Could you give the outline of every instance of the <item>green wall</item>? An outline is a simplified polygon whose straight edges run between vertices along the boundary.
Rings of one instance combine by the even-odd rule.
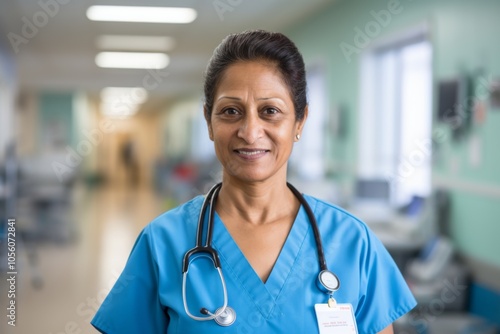
[[[47,145],[52,144],[52,132],[58,132],[57,138],[61,140],[58,143],[64,147],[68,145],[75,147],[77,140],[75,129],[75,121],[73,115],[73,93],[52,93],[44,92],[39,95],[39,126],[38,136],[39,140],[39,148],[42,149]]]
[[[433,178],[441,181],[451,190],[452,206],[452,220],[451,233],[459,252],[500,268],[500,244],[497,240],[500,235],[500,130],[500,110],[489,108],[485,124],[472,124],[467,136],[458,141],[453,141],[447,124],[434,123],[434,132],[441,134],[434,157]],[[400,13],[391,15],[391,20],[373,39],[390,36],[424,23],[428,24],[433,51],[434,82],[464,73],[474,74],[476,86],[481,84],[480,78],[500,77],[500,1],[486,0],[475,1],[455,0],[409,0],[400,2]],[[339,47],[342,42],[354,45],[355,27],[364,30],[366,23],[375,20],[369,12],[386,10],[392,1],[372,0],[368,1],[346,0],[335,3],[318,14],[287,32],[302,52],[307,63],[315,62],[319,59],[326,64],[330,108],[341,106],[345,109],[347,116],[347,135],[341,138],[330,136],[330,159],[334,162],[333,166],[342,166],[335,174],[339,181],[349,184],[353,180],[357,156],[357,131],[359,96],[360,57],[355,53],[349,63]],[[470,140],[473,136],[481,142],[481,164],[476,166],[470,162],[469,151]],[[473,190],[459,186],[464,183],[472,186]],[[488,194],[483,191],[485,187],[493,190]],[[477,97],[485,98],[478,90]]]

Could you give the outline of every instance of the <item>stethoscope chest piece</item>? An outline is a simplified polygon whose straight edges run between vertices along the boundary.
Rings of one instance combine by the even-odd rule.
[[[223,312],[218,316],[214,318],[214,320],[218,325],[223,326],[229,326],[233,324],[235,322],[236,318],[236,313],[232,307],[227,306]],[[215,314],[217,314],[220,312],[221,308],[220,308],[216,310]]]
[[[318,283],[319,281],[318,287],[322,290],[327,293],[332,293],[338,290],[340,286],[340,282],[337,276],[332,272],[328,270],[322,270],[318,275]]]

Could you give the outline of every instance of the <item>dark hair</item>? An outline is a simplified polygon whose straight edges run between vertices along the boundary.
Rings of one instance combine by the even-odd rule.
[[[288,88],[294,104],[295,114],[297,120],[302,120],[304,116],[304,112],[307,105],[306,88],[306,79],[304,62],[302,56],[293,42],[287,37],[281,33],[269,32],[261,30],[252,30],[236,34],[232,34],[226,37],[218,46],[215,50],[208,64],[205,74],[204,88],[206,113],[210,116],[212,111],[214,95],[221,78],[228,67],[238,61],[255,61],[262,60],[275,64]]]

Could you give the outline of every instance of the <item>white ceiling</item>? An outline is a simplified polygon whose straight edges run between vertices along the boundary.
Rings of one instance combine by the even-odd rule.
[[[32,37],[28,39],[28,43],[19,45],[19,52],[15,54],[19,83],[22,88],[50,90],[82,90],[93,93],[106,86],[143,86],[144,77],[152,74],[145,70],[102,69],[95,66],[94,59],[97,52],[96,39],[99,35],[108,34],[170,36],[176,40],[176,47],[170,52],[170,65],[163,71],[169,75],[161,79],[161,83],[157,88],[151,89],[150,94],[157,103],[182,95],[201,92],[203,72],[213,49],[227,34],[257,28],[282,31],[314,14],[335,0],[192,0],[150,0],[144,1],[122,0],[93,1],[89,0],[57,0],[68,4],[59,5],[58,12]],[[86,11],[88,7],[95,4],[110,5],[130,5],[191,7],[197,9],[198,18],[191,24],[171,24],[96,22],[86,19]],[[14,33],[22,36],[23,17],[33,23],[33,17],[43,10],[39,3],[48,3],[56,0],[0,0],[0,36],[9,47],[8,33]],[[232,11],[226,11],[221,18],[213,5],[221,3],[227,4]]]

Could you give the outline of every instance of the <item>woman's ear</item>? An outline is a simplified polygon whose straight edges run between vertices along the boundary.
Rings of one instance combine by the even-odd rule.
[[[304,113],[303,118],[299,121],[297,121],[297,127],[296,131],[297,131],[296,135],[299,135],[299,139],[302,134],[303,128],[305,124],[306,120],[308,116],[308,105],[306,105],[306,106],[304,109]]]
[[[203,108],[205,120],[206,120],[209,134],[209,139],[213,141],[213,131],[212,129],[210,115],[207,107],[205,103],[203,107]]]

